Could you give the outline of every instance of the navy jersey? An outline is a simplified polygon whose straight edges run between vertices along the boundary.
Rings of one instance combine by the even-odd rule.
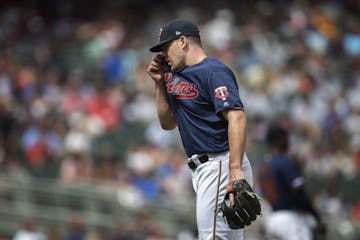
[[[271,205],[274,211],[282,209],[293,209],[302,208],[299,204],[299,199],[304,199],[307,201],[305,197],[304,193],[300,191],[299,193],[304,196],[300,196],[296,193],[298,188],[304,184],[304,179],[300,174],[299,170],[293,161],[287,157],[287,155],[279,153],[265,159],[264,161],[260,166],[260,174],[259,172],[260,184],[261,190],[264,197]]]
[[[229,150],[228,137],[228,125],[221,113],[224,109],[243,109],[243,106],[234,74],[227,66],[215,58],[207,57],[199,63],[194,65],[185,67],[177,72],[169,72],[165,73],[165,80],[171,106],[175,114],[179,130],[186,154],[190,157],[195,154],[223,152]]]

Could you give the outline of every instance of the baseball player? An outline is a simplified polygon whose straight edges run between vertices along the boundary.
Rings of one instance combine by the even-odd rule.
[[[252,171],[250,163],[244,151],[246,134],[246,118],[243,105],[240,99],[238,88],[234,74],[230,69],[217,59],[207,56],[202,48],[198,26],[190,21],[183,19],[175,19],[165,24],[161,30],[158,44],[149,49],[157,54],[152,59],[148,66],[147,71],[155,83],[157,112],[160,123],[163,129],[168,130],[178,127],[184,148],[188,158],[188,165],[192,172],[193,186],[196,193],[196,211],[198,232],[200,240],[217,239],[243,239],[243,228],[231,229],[223,217],[218,211],[226,197],[232,206],[236,205],[236,195],[235,188],[245,184],[232,184],[238,181],[252,183]],[[255,218],[251,213],[251,220],[244,218],[248,226]]]
[[[325,232],[325,225],[322,223],[319,215],[312,204],[305,189],[304,179],[301,175],[297,165],[287,154],[288,144],[288,134],[286,130],[278,124],[274,124],[269,127],[266,137],[266,141],[271,152],[260,165],[259,180],[263,196],[270,204],[273,211],[264,219],[264,225],[266,233],[270,239],[289,240],[308,240],[313,239],[313,233],[317,232],[324,236]],[[317,221],[317,231],[313,231],[310,220],[311,216]]]

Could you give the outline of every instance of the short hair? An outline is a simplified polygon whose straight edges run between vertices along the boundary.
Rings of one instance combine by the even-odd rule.
[[[200,47],[202,47],[202,45],[200,37],[188,37],[188,40],[189,38],[191,42],[194,43]]]
[[[279,141],[283,140],[288,138],[288,133],[286,129],[279,124],[271,124],[268,129],[265,139],[268,144],[272,146],[277,145]]]

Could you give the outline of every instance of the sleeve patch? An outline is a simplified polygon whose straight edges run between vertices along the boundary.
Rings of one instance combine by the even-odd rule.
[[[294,188],[294,189],[299,187],[303,185],[304,184],[304,180],[303,177],[298,177],[294,179],[291,184],[292,188]]]
[[[229,96],[229,92],[226,86],[222,86],[215,89],[215,97],[224,101]]]

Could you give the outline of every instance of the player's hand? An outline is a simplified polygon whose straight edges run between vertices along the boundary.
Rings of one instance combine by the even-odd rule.
[[[245,178],[244,174],[241,168],[239,167],[235,167],[237,168],[230,168],[230,171],[229,176],[230,174],[229,180],[230,180],[228,185],[227,186],[226,193],[229,194],[229,201],[231,206],[233,206],[235,204],[234,195],[232,192],[233,191],[232,186],[232,182],[236,180],[241,180]]]
[[[226,191],[226,193],[229,197],[229,202],[231,206],[234,206],[235,204],[235,200],[233,190],[233,185],[231,181],[227,186]],[[245,179],[243,178],[239,179],[237,180],[240,180]]]
[[[165,70],[164,66],[161,65],[161,54],[156,54],[152,59],[147,69],[147,71],[150,76],[155,82],[156,83],[160,83],[164,78],[164,70]]]
[[[234,206],[235,203],[234,198],[233,189],[232,184],[229,183],[226,190],[226,194],[228,194],[229,198],[229,200],[230,206]]]

